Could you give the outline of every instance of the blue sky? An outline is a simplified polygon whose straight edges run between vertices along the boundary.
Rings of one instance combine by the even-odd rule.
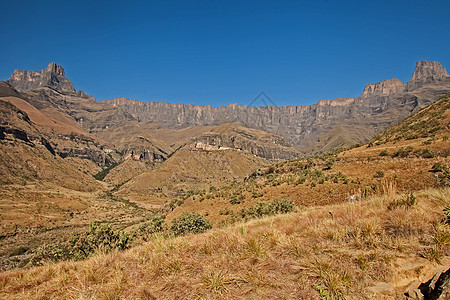
[[[230,103],[249,104],[260,91],[265,91],[277,105],[310,105],[321,99],[359,96],[365,85],[395,77],[405,82],[410,80],[417,60],[438,60],[446,67],[450,67],[450,1],[333,1],[329,0],[305,1],[216,1],[212,0],[192,1],[2,1],[1,25],[3,45],[0,49],[0,80],[7,80],[14,69],[41,70],[51,61],[64,66],[67,76],[75,86],[100,100],[118,97],[126,97],[140,100],[220,106]]]

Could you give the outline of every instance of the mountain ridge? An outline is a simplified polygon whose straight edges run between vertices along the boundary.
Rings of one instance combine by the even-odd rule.
[[[340,98],[321,100],[309,106],[301,106],[291,105],[278,107],[274,106],[256,107],[232,103],[227,106],[218,107],[195,105],[176,104],[160,102],[145,102],[123,98],[100,101],[122,108],[142,122],[151,120],[165,127],[174,129],[185,128],[191,126],[215,126],[225,123],[237,123],[245,127],[262,130],[285,138],[300,151],[305,155],[314,155],[328,150],[325,144],[316,143],[338,126],[358,128],[359,136],[344,137],[335,143],[347,148],[353,144],[366,142],[374,135],[436,100],[450,91],[450,78],[445,70],[439,62],[419,61],[410,81],[405,84],[397,79],[390,79],[376,83],[366,85],[362,94],[354,98]]]

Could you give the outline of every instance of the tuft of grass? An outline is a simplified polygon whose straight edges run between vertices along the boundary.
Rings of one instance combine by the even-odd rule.
[[[416,202],[416,198],[413,193],[408,193],[399,200],[395,200],[391,201],[388,205],[388,210],[392,210],[398,208],[403,207],[407,209],[411,208],[412,207],[417,204]]]
[[[202,278],[202,283],[205,288],[210,292],[214,294],[221,295],[228,292],[229,291],[228,286],[229,285],[233,282],[227,274],[221,270],[217,271],[215,270],[211,271],[211,270],[204,274]]]

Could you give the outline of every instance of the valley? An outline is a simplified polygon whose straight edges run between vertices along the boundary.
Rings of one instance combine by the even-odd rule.
[[[0,83],[0,271],[0,298],[18,299],[65,298],[121,298],[168,299],[173,298],[244,299],[269,298],[340,299],[350,296],[359,299],[412,296],[419,285],[450,266],[450,230],[448,224],[450,201],[450,78],[439,62],[419,61],[410,82],[404,84],[396,78],[365,86],[361,97],[323,100],[311,106],[255,107],[232,104],[225,107],[200,106],[140,101],[123,98],[101,101],[75,89],[62,68],[52,62],[42,71],[16,70],[9,80]],[[101,244],[90,252],[75,243],[87,234],[85,243],[96,230],[117,240],[115,245]],[[176,225],[187,216],[197,225]]]

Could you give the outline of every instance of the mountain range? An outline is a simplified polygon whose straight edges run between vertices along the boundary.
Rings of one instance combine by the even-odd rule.
[[[49,141],[61,156],[77,156],[88,157],[100,166],[128,157],[149,161],[163,161],[182,146],[193,145],[208,151],[230,148],[242,150],[267,159],[287,159],[318,154],[367,141],[381,131],[436,100],[450,91],[450,77],[439,62],[419,61],[410,81],[405,84],[396,78],[366,85],[361,96],[354,98],[341,98],[319,101],[311,106],[273,106],[257,107],[233,104],[222,107],[177,104],[157,102],[145,102],[123,98],[99,101],[80,90],[76,91],[70,80],[66,78],[64,69],[52,62],[42,71],[15,70],[9,79],[4,82],[1,97],[11,96],[22,99],[35,109],[49,116],[59,115],[71,129],[65,127],[65,140],[73,140],[69,132],[77,134],[78,140],[89,146],[61,148],[61,143]],[[223,128],[223,124],[234,124]]]
[[[439,62],[418,61],[415,70],[410,81],[405,84],[395,78],[372,84],[366,85],[361,96],[354,98],[340,98],[328,100],[321,100],[316,104],[308,106],[287,106],[277,107],[273,106],[257,107],[233,104],[223,107],[218,107],[164,103],[158,102],[144,102],[122,98],[113,99],[105,102],[124,109],[141,121],[153,121],[164,127],[176,129],[194,126],[216,126],[224,123],[235,122],[246,127],[261,130],[283,137],[303,155],[311,155],[326,152],[339,147],[347,147],[353,144],[365,142],[379,132],[436,100],[450,91],[450,78],[446,71]]]

